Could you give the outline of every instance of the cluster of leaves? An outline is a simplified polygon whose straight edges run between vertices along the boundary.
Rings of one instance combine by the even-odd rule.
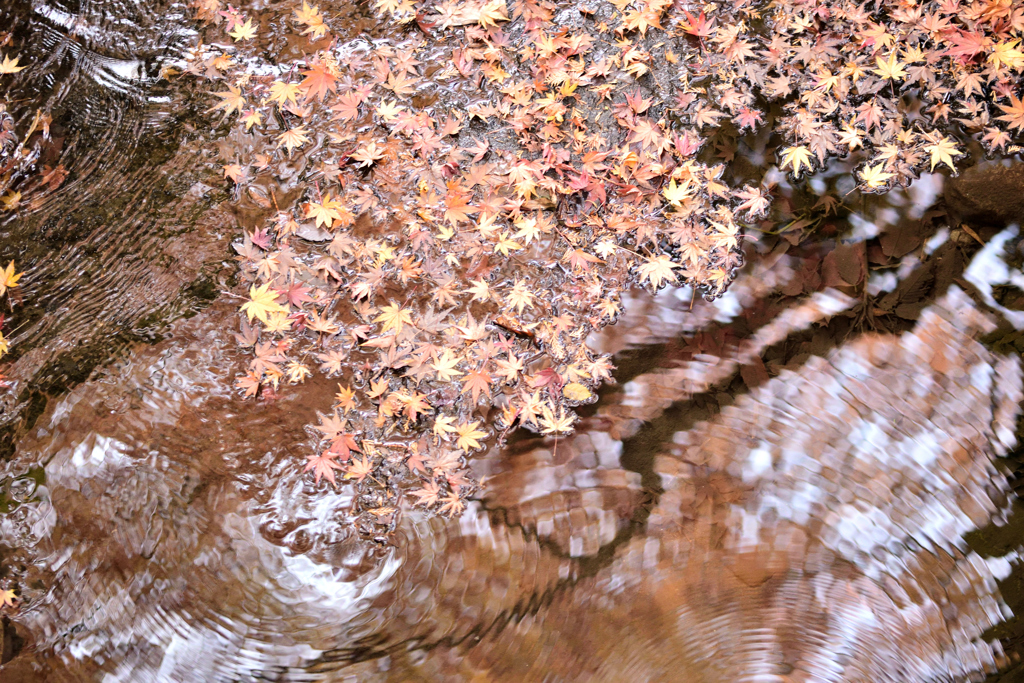
[[[6,295],[9,308],[13,311],[13,303],[11,293],[12,289],[18,286],[18,282],[24,273],[16,273],[15,265],[12,260],[6,268],[0,268],[0,301]],[[9,352],[9,342],[3,333],[3,328],[5,320],[5,314],[0,313],[0,359]],[[5,378],[4,373],[0,371],[0,388],[7,388],[9,385]]]
[[[50,142],[50,115],[38,110],[29,126],[20,139],[15,128],[15,121],[8,111],[5,103],[0,100],[0,211],[14,211],[22,205],[24,195],[37,189],[55,191],[66,179],[68,172],[61,164],[54,167],[44,166],[41,173],[35,173],[43,150],[42,142]],[[9,32],[0,32],[0,78],[20,72],[28,67],[19,65],[20,57],[12,57],[1,51],[13,41]]]
[[[634,83],[647,69],[649,56],[620,45],[618,57],[591,58],[592,39],[585,31],[550,33],[551,8],[526,2],[516,8],[516,40],[497,26],[510,20],[503,6],[468,9],[437,24],[430,42],[415,34],[432,26],[412,27],[395,40],[336,44],[320,11],[305,4],[292,15],[291,28],[320,47],[304,59],[298,74],[254,75],[231,45],[199,47],[189,68],[195,74],[229,81],[214,109],[233,116],[255,141],[253,156],[225,165],[225,177],[259,195],[254,181],[301,156],[316,164],[300,203],[276,208],[269,222],[248,232],[236,251],[250,285],[240,343],[255,350],[249,373],[238,382],[248,396],[266,395],[283,382],[303,382],[314,367],[347,380],[318,428],[324,439],[307,468],[334,482],[334,472],[390,490],[383,468],[398,460],[422,482],[414,494],[424,506],[455,514],[473,486],[464,473],[464,457],[481,448],[492,434],[521,425],[552,436],[572,431],[574,406],[594,400],[596,385],[610,378],[611,363],[587,350],[586,335],[617,319],[621,292],[636,281],[655,289],[684,279],[713,297],[723,290],[740,264],[738,211],[752,216],[766,210],[767,198],[757,189],[732,190],[719,181],[724,168],[695,160],[702,143],[694,131],[675,126]],[[199,11],[239,43],[255,36],[253,19],[209,1]],[[461,92],[472,102],[439,102],[438,92]]]
[[[1013,139],[1024,129],[1024,112],[1019,85],[1024,55],[1019,49],[1024,27],[1024,7],[1009,0],[934,0],[926,2],[891,0],[868,3],[846,1],[774,2],[765,7],[743,0],[717,5],[713,20],[702,15],[679,22],[681,31],[702,38],[699,53],[687,53],[684,100],[695,94],[683,117],[698,126],[717,125],[719,118],[729,118],[739,131],[755,129],[763,124],[768,103],[776,103],[782,110],[774,128],[788,142],[778,150],[779,166],[796,177],[824,166],[829,158],[857,152],[864,161],[859,173],[861,191],[884,192],[895,184],[906,185],[922,171],[944,166],[955,172],[955,159],[964,153],[960,145],[969,136],[979,140],[989,153],[1017,152]]]
[[[616,320],[626,287],[687,283],[711,299],[723,291],[741,264],[740,225],[765,215],[770,199],[765,187],[730,187],[705,148],[704,131],[729,120],[740,133],[763,125],[770,100],[782,102],[780,166],[798,176],[855,149],[875,155],[860,173],[864,190],[881,191],[927,167],[950,166],[961,152],[956,142],[930,128],[951,123],[947,100],[958,90],[972,118],[953,118],[996,150],[1007,147],[1007,132],[1024,128],[1011,85],[1024,60],[1016,49],[1022,13],[1004,2],[877,2],[871,12],[850,2],[777,2],[765,7],[741,0],[694,9],[665,0],[622,0],[557,10],[548,0],[378,0],[376,7],[391,34],[343,39],[346,23],[304,2],[288,15],[246,15],[215,0],[195,0],[197,15],[210,25],[208,44],[195,47],[186,69],[198,77],[223,82],[211,111],[222,114],[246,140],[244,156],[228,160],[223,174],[271,214],[235,247],[248,286],[240,343],[254,352],[248,373],[238,381],[247,396],[272,396],[282,382],[301,383],[315,370],[343,378],[333,406],[319,421],[320,444],[306,468],[334,483],[336,470],[360,483],[360,507],[369,529],[392,524],[397,506],[396,478],[418,477],[416,496],[424,507],[457,514],[474,485],[465,474],[466,457],[517,425],[555,436],[572,431],[575,406],[591,401],[613,367],[586,347],[588,334]],[[302,184],[283,207],[270,181],[297,177]],[[268,42],[293,56],[267,62]],[[1000,107],[1002,117],[978,113]]]

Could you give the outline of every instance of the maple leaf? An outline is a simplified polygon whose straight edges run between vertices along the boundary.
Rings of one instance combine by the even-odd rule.
[[[352,154],[350,157],[358,162],[357,167],[367,167],[372,165],[378,160],[384,157],[384,149],[376,144],[376,142],[372,141],[369,144]]]
[[[396,334],[400,333],[405,324],[412,325],[412,311],[409,309],[404,309],[398,304],[393,302],[381,308],[381,312],[374,320],[374,322],[383,322],[384,324],[380,332],[384,334],[393,329]]]
[[[445,348],[440,357],[438,357],[436,362],[430,365],[435,371],[440,379],[444,381],[448,381],[465,373],[455,369],[456,365],[462,360],[461,356],[454,354],[451,349]]]
[[[359,106],[363,100],[357,93],[347,93],[340,96],[335,104],[330,109],[337,114],[336,118],[343,121],[355,120],[359,115]]]
[[[318,7],[310,7],[307,2],[303,0],[303,7],[294,11],[294,18],[300,23],[304,24],[308,27],[302,31],[301,35],[311,34],[311,40],[315,41],[321,38],[325,35],[327,28],[320,13]]]
[[[952,56],[961,56],[965,58],[973,57],[974,55],[985,51],[991,43],[990,39],[982,33],[972,32],[966,32],[961,30],[957,30],[947,36],[947,40],[955,46],[947,50],[944,54]]]
[[[309,296],[309,292],[312,291],[309,287],[304,286],[301,282],[293,281],[284,288],[281,292],[289,303],[298,309],[303,303],[313,301]]]
[[[494,246],[494,253],[500,253],[507,257],[510,251],[513,251],[521,249],[522,245],[510,238],[508,233],[504,232],[500,237],[499,241]]]
[[[310,68],[302,73],[306,78],[298,85],[303,90],[305,102],[318,98],[322,102],[330,92],[336,92],[337,88],[337,79],[335,75],[331,73],[324,64],[315,63],[310,65]]]
[[[414,421],[421,415],[433,408],[426,400],[426,395],[418,392],[414,392],[408,399],[404,401],[404,413],[409,420]]]
[[[271,289],[269,282],[258,287],[254,283],[250,288],[249,294],[250,300],[242,305],[241,310],[247,314],[250,323],[254,317],[266,324],[268,314],[280,312],[287,313],[288,309],[280,305],[275,300],[281,295],[277,290]]]
[[[683,10],[687,20],[682,20],[679,25],[685,33],[700,38],[709,37],[712,33],[715,19],[708,21],[703,11],[701,13],[699,17],[695,17],[688,11]]]
[[[297,98],[301,91],[299,84],[283,82],[279,80],[275,80],[271,85],[268,100],[283,105],[289,102],[297,105]]]
[[[253,126],[262,124],[262,114],[259,110],[251,109],[241,112],[241,120],[245,125],[247,131],[249,131]]]
[[[291,360],[285,370],[288,375],[288,382],[291,384],[301,384],[310,374],[309,369],[304,366],[297,360]]]
[[[307,0],[303,0],[302,7],[294,10],[294,17],[297,22],[307,25],[321,22],[322,20],[319,14],[319,10],[318,6],[310,6]]]
[[[987,57],[987,61],[992,64],[994,68],[998,69],[1004,64],[1011,69],[1018,70],[1024,63],[1024,54],[1016,49],[1021,40],[1017,39],[1012,41],[1001,41],[993,46],[991,54]]]
[[[336,199],[332,199],[329,192],[322,199],[320,203],[309,202],[306,206],[306,218],[314,218],[316,227],[325,226],[330,228],[335,220],[341,221],[342,217],[340,210],[345,207],[341,202]]]
[[[236,111],[240,112],[246,103],[240,89],[234,86],[228,86],[228,91],[216,93],[212,93],[221,98],[221,102],[206,111],[211,112],[218,110],[223,110],[227,116]]]
[[[997,105],[1006,114],[997,118],[1002,121],[1007,121],[1009,129],[1024,129],[1024,101],[1014,95],[1010,95],[1011,103],[1009,106],[1003,105]]]
[[[355,391],[348,387],[344,387],[340,384],[338,385],[339,391],[334,397],[344,414],[356,407],[355,395]]]
[[[0,589],[0,608],[7,607],[14,607],[17,597],[14,590],[10,589]]]
[[[867,166],[861,170],[859,174],[864,185],[871,189],[876,189],[884,187],[889,179],[893,178],[895,174],[883,172],[885,163],[880,161],[875,167]]]
[[[904,63],[898,61],[895,49],[890,55],[888,60],[883,60],[880,56],[876,57],[877,68],[872,71],[887,80],[901,80],[906,74],[904,67]]]
[[[403,72],[397,72],[392,71],[389,75],[384,87],[394,92],[396,95],[403,96],[409,95],[415,92],[416,79],[409,77],[407,73]]]
[[[542,415],[539,421],[542,434],[548,434],[567,433],[572,431],[572,426],[575,418],[572,413],[567,414],[560,407],[557,416],[546,403],[542,409]]]
[[[0,270],[0,297],[8,290],[18,286],[18,281],[25,273],[15,273],[15,264],[12,259],[6,268]],[[2,316],[0,316],[0,321],[2,321]]]
[[[341,464],[335,460],[336,454],[329,451],[324,451],[323,453],[307,456],[308,461],[303,471],[306,472],[313,471],[315,476],[315,482],[319,485],[321,478],[326,478],[333,485],[337,486],[334,471],[343,469]]]
[[[760,188],[755,188],[746,186],[735,194],[737,198],[745,200],[736,209],[738,212],[747,211],[747,217],[753,219],[764,215],[770,205],[771,201],[768,195]]]
[[[356,479],[357,483],[363,481],[367,476],[371,476],[374,467],[371,461],[364,455],[361,460],[352,460],[344,476],[347,479]]]
[[[419,500],[415,501],[417,505],[421,505],[427,507],[431,506],[438,502],[441,492],[439,484],[432,479],[421,488],[410,491],[410,495],[416,496]]]
[[[442,514],[446,514],[451,517],[461,513],[465,507],[465,503],[459,496],[457,493],[453,492],[442,498],[443,505],[442,505],[439,510]]]
[[[327,440],[332,440],[345,431],[346,427],[344,420],[332,413],[326,415],[318,413],[320,424],[313,428],[322,433]]]
[[[429,464],[432,470],[436,473],[446,476],[453,474],[462,466],[462,456],[457,450],[446,450],[436,457],[432,459]]]
[[[662,254],[655,257],[647,259],[645,263],[641,264],[637,269],[642,281],[648,281],[656,289],[660,288],[664,282],[674,283],[678,281],[673,269],[680,267],[669,258],[669,256]]]
[[[953,157],[962,154],[955,144],[946,137],[944,137],[934,144],[924,146],[924,150],[930,154],[930,171],[934,171],[935,166],[939,163],[944,163],[955,172],[956,168],[953,164]]]
[[[563,256],[563,259],[569,262],[572,267],[587,272],[590,268],[590,264],[595,263],[602,263],[601,259],[589,253],[582,249],[576,248],[568,250]]]
[[[517,313],[522,313],[525,308],[533,308],[533,303],[534,295],[527,286],[526,282],[517,278],[514,283],[512,288],[506,296],[507,302],[516,309]]]
[[[480,449],[482,445],[478,440],[486,437],[487,433],[476,428],[480,425],[479,421],[475,421],[471,423],[458,425],[455,430],[458,435],[456,446],[465,451]]]
[[[386,122],[391,122],[397,119],[398,115],[401,111],[405,110],[404,106],[400,105],[393,101],[383,101],[383,99],[374,111]]]
[[[245,179],[247,174],[245,168],[238,164],[229,164],[223,166],[223,173],[225,178],[231,179],[234,183],[239,184]]]
[[[251,19],[247,19],[244,24],[237,25],[234,30],[229,32],[228,35],[232,37],[235,42],[242,40],[248,40],[254,38],[257,32],[257,28],[252,23]]]
[[[434,434],[443,438],[446,438],[448,434],[455,433],[456,429],[453,425],[455,419],[454,417],[441,414],[436,416],[432,430]]]
[[[309,142],[309,138],[306,135],[307,132],[304,126],[299,126],[285,131],[278,136],[278,146],[283,147],[289,152],[294,148]]]
[[[814,170],[811,161],[811,154],[809,149],[805,146],[790,147],[783,151],[781,166],[783,168],[790,167],[794,175],[799,179],[801,166],[806,167],[808,171]]]
[[[663,196],[673,206],[679,206],[693,195],[693,191],[687,181],[680,185],[677,185],[674,178],[670,180],[669,184],[662,192]]]
[[[350,457],[352,452],[360,453],[361,451],[355,439],[355,435],[344,432],[340,432],[333,437],[332,442],[328,450],[332,453],[337,454],[341,461],[347,461]]]
[[[23,66],[18,66],[19,58],[15,57],[13,60],[7,56],[3,56],[3,60],[0,63],[0,74],[13,74],[27,68]]]
[[[492,0],[480,8],[475,14],[474,20],[485,28],[489,25],[496,27],[498,22],[509,21],[509,17],[507,13],[505,0]]]
[[[480,394],[483,393],[489,396],[490,392],[491,376],[481,368],[467,373],[463,381],[463,388],[461,392],[464,394],[468,392],[472,395],[473,404],[477,405]]]

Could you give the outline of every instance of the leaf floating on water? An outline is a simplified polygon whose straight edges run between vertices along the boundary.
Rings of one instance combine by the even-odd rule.
[[[579,403],[588,401],[594,397],[594,393],[586,386],[579,383],[573,382],[565,385],[562,391],[564,396],[571,401]]]
[[[265,284],[258,287],[254,284],[250,288],[250,301],[242,305],[241,310],[246,313],[250,322],[254,317],[264,323],[268,321],[268,314],[279,312],[287,313],[287,309],[275,301],[281,295],[278,291],[271,289],[269,284]]]
[[[25,66],[18,66],[19,59],[17,56],[13,59],[7,56],[3,56],[3,60],[0,63],[0,74],[14,74],[26,68]]]

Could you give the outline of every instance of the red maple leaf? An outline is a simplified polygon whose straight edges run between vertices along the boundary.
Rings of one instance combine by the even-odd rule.
[[[302,72],[305,78],[298,86],[303,90],[305,96],[305,100],[309,101],[317,97],[322,101],[325,99],[329,92],[336,92],[337,88],[336,77],[328,71],[325,65],[318,63],[310,64],[310,69]]]
[[[307,456],[308,462],[303,471],[307,472],[313,469],[317,485],[323,477],[327,478],[333,485],[337,484],[333,471],[342,467],[333,459],[337,456],[329,450],[317,455]]]

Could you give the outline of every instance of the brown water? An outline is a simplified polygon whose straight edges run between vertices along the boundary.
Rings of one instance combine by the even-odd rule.
[[[917,220],[942,188],[936,177],[845,215],[803,241],[768,235],[748,241],[748,265],[725,298],[693,306],[687,290],[633,295],[619,324],[591,342],[616,357],[618,385],[607,387],[570,439],[522,437],[473,461],[484,488],[462,518],[450,520],[408,509],[390,544],[366,542],[351,528],[351,491],[315,485],[299,468],[315,438],[305,429],[335,390],[333,382],[312,380],[259,403],[243,401],[231,384],[246,363],[231,334],[237,324],[237,301],[217,294],[233,277],[227,245],[246,206],[222,190],[213,143],[230,144],[202,122],[202,97],[156,78],[154,69],[192,39],[185,9],[178,4],[84,3],[72,6],[24,3],[1,11],[33,66],[14,79],[15,113],[23,124],[42,106],[54,117],[53,158],[71,171],[63,189],[0,225],[0,258],[27,266],[2,417],[9,444],[0,461],[0,587],[16,586],[22,602],[5,623],[0,681],[582,681],[946,681],[994,673],[1018,681],[1021,521],[1014,492],[1021,377],[1017,314],[984,297],[1014,279],[1012,233],[983,232],[989,248]],[[912,242],[897,268],[874,270],[861,298],[832,288],[854,269],[851,249],[889,249]]]

